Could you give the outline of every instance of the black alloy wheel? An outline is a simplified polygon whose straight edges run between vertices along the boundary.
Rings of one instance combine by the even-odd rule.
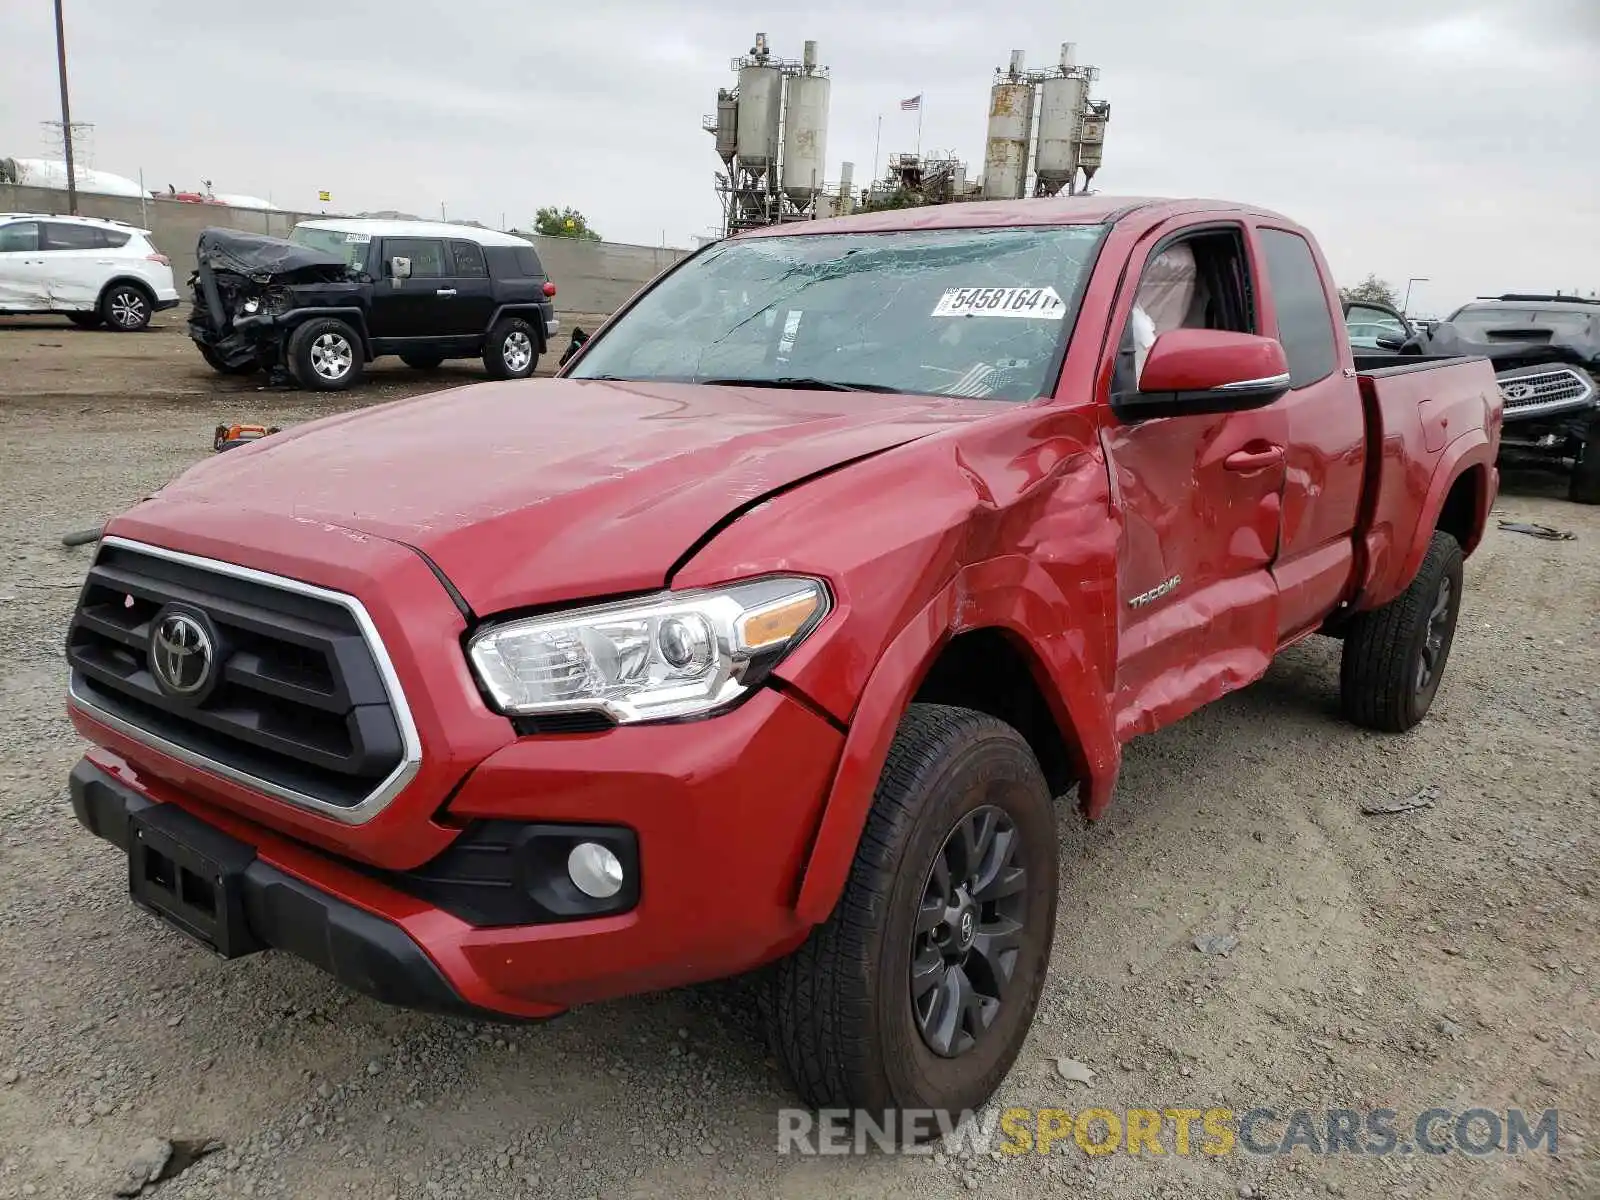
[[[1023,943],[1027,873],[1020,860],[1017,827],[1002,809],[987,805],[967,813],[949,833],[928,874],[918,912],[910,969],[910,996],[924,1044],[940,1057],[953,1058],[970,1050],[990,1030],[1001,1009]]]
[[[1434,604],[1429,614],[1424,640],[1418,659],[1416,684],[1415,689],[1418,695],[1425,695],[1443,666],[1443,660],[1452,632],[1452,603],[1454,591],[1451,575],[1443,573],[1439,580]]]

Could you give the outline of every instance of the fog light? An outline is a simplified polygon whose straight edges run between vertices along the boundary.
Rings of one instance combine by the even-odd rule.
[[[623,867],[617,856],[609,848],[593,842],[582,842],[575,846],[568,855],[567,868],[569,876],[575,886],[586,895],[601,900],[613,898],[623,886]]]

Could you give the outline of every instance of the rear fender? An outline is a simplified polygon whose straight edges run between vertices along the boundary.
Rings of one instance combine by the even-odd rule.
[[[1463,522],[1456,528],[1445,531],[1455,533],[1465,554],[1471,554],[1480,543],[1497,490],[1497,474],[1494,468],[1495,450],[1485,430],[1475,429],[1461,435],[1443,449],[1427,487],[1418,519],[1409,540],[1385,547],[1372,547],[1366,582],[1355,609],[1368,610],[1384,605],[1404,592],[1420,569],[1435,530],[1439,529],[1447,500],[1459,480],[1470,477],[1471,504]]]
[[[547,334],[545,309],[537,302],[514,302],[500,305],[494,312],[484,330],[485,338],[503,318],[511,316],[520,317],[529,320],[536,339],[538,352],[542,354],[547,350]]]
[[[122,274],[114,277],[104,284],[99,293],[95,306],[98,310],[106,295],[111,289],[118,286],[127,285],[134,287],[146,295],[153,305],[156,300],[155,292],[148,280],[132,274]]]
[[[1041,632],[1061,628],[1065,602],[1041,570],[1015,555],[965,568],[902,628],[879,659],[858,702],[796,900],[797,915],[812,924],[827,920],[843,889],[899,722],[943,647],[953,636],[978,629],[997,628],[1013,636],[1030,660],[1081,778],[1080,801],[1088,817],[1098,817],[1109,803],[1121,761],[1105,686],[1096,679],[1078,638],[1067,636],[1044,639]],[[1054,646],[1054,662],[1042,662],[1036,649],[1047,642]]]

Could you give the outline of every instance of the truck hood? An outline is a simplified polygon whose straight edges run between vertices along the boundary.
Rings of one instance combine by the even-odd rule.
[[[311,277],[335,279],[342,278],[348,273],[345,260],[338,256],[284,239],[220,227],[207,227],[200,232],[196,247],[196,261],[217,270],[230,271],[263,282],[272,277],[302,274]]]
[[[673,384],[542,380],[475,385],[312,422],[209,458],[163,490],[161,497],[324,523],[408,545],[429,557],[479,616],[529,606],[662,588],[677,560],[722,519],[749,503],[825,471],[1013,406],[993,401]]]

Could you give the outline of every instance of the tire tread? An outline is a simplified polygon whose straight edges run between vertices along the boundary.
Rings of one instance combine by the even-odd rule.
[[[903,719],[889,751],[843,892],[834,910],[797,951],[772,966],[762,997],[762,1014],[776,1059],[803,1102],[818,1108],[852,1107],[882,1086],[873,1076],[868,1018],[873,933],[881,927],[894,877],[892,860],[906,828],[915,820],[921,795],[917,780],[955,746],[985,735],[1013,739],[1024,753],[1033,756],[1020,734],[998,719],[972,710],[940,705],[912,704]]]
[[[1402,733],[1417,724],[1410,711],[1415,666],[1409,652],[1419,622],[1426,622],[1436,595],[1440,576],[1448,569],[1451,559],[1462,554],[1453,536],[1436,530],[1414,580],[1402,594],[1380,608],[1359,614],[1350,624],[1344,641],[1341,664],[1341,700],[1345,717],[1356,725],[1382,732]]]

